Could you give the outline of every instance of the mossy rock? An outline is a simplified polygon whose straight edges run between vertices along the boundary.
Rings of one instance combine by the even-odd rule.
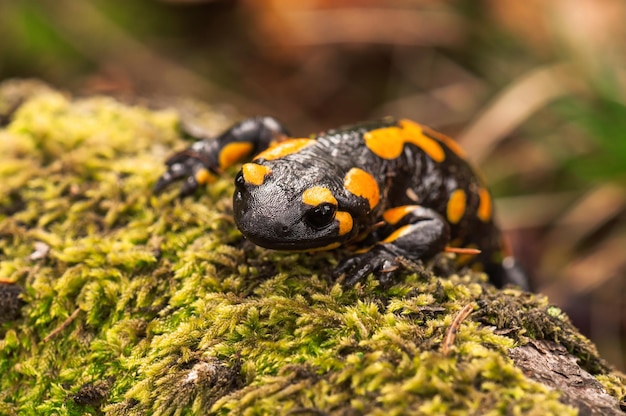
[[[479,274],[434,276],[432,264],[416,269],[391,288],[381,288],[374,279],[346,290],[330,278],[329,272],[343,253],[289,254],[260,249],[243,240],[231,218],[232,171],[193,198],[179,199],[175,188],[156,198],[151,191],[167,155],[183,146],[180,109],[153,110],[103,97],[74,99],[37,82],[13,81],[0,85],[0,268],[0,366],[0,414],[65,414],[158,415],[201,414],[478,414],[576,414],[578,405],[531,373],[513,352],[530,345],[541,351],[540,341],[561,349],[560,355],[577,358],[577,367],[609,402],[607,409],[619,413],[618,402],[626,393],[622,376],[611,371],[592,346],[546,298],[512,289],[496,290]],[[226,117],[210,108],[201,114],[216,131],[226,126]],[[458,320],[460,311],[472,313]]]

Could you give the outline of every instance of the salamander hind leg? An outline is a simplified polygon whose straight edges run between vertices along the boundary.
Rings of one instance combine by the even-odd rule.
[[[383,217],[390,226],[395,228],[388,236],[378,243],[368,251],[346,259],[335,268],[334,275],[338,277],[345,274],[345,286],[352,286],[363,280],[371,273],[383,284],[391,283],[402,268],[401,258],[405,258],[413,261],[429,259],[443,251],[449,240],[449,226],[442,216],[430,209],[419,206],[407,206],[395,208],[385,213]]]

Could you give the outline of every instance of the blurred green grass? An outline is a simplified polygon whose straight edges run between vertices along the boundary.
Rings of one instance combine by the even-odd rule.
[[[517,254],[527,268],[537,289],[549,295],[597,345],[606,358],[622,370],[626,368],[626,254],[626,58],[626,4],[618,0],[579,0],[575,9],[562,0],[552,2],[503,0],[467,1],[341,1],[281,2],[270,0],[248,1],[147,1],[120,2],[68,0],[52,2],[24,1],[0,2],[0,79],[33,76],[80,94],[104,93],[126,98],[190,95],[244,116],[261,113],[279,116],[297,135],[389,114],[421,121],[459,139],[472,159],[485,172],[497,196],[500,217]]]

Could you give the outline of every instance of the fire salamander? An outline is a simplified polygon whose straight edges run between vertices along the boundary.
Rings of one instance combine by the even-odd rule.
[[[526,289],[528,284],[510,256],[504,251],[501,233],[495,224],[492,198],[484,183],[465,160],[463,151],[456,142],[444,135],[412,121],[387,119],[334,129],[304,138],[291,138],[283,126],[273,117],[256,117],[239,122],[213,140],[197,142],[167,160],[167,169],[154,188],[157,193],[176,180],[183,180],[181,195],[191,194],[201,185],[209,183],[229,166],[247,160],[236,177],[233,204],[235,222],[244,236],[259,246],[282,250],[327,250],[339,247],[361,247],[354,255],[343,260],[335,270],[336,277],[345,274],[345,285],[353,285],[372,273],[383,283],[391,283],[401,265],[399,259],[426,260],[443,251],[461,251],[453,248],[475,248],[474,255],[460,254],[457,262],[485,271],[497,287],[512,283]]]

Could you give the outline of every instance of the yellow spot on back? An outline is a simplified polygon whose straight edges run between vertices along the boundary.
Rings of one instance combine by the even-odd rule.
[[[422,126],[410,120],[400,120],[400,124],[402,127],[406,137],[405,141],[414,144],[420,148],[432,158],[435,162],[442,162],[445,158],[445,152],[439,143],[435,140],[425,135]]]
[[[266,176],[267,176],[271,173],[271,169],[269,167],[261,165],[254,163],[247,163],[242,166],[242,171],[245,182],[254,185],[261,185],[264,181]]]
[[[253,149],[253,144],[248,142],[234,142],[228,144],[221,149],[218,160],[219,166],[221,170],[225,169],[242,160],[247,156],[249,156]]]
[[[393,225],[397,223],[408,214],[414,210],[419,206],[416,205],[407,205],[393,208],[386,210],[383,214],[383,220],[389,224]]]
[[[393,242],[402,237],[406,235],[412,231],[412,225],[410,224],[401,227],[393,232],[386,238],[381,242],[384,243],[389,243]]]
[[[298,138],[294,139],[290,139],[283,141],[272,147],[271,147],[260,153],[253,160],[261,159],[270,160],[278,159],[297,152],[305,148],[314,144],[317,140],[306,138]]]
[[[388,127],[372,130],[364,134],[365,145],[375,154],[380,157],[386,159],[394,159],[401,155],[403,150],[404,142],[400,134],[400,128],[396,127]]]
[[[314,186],[304,191],[302,195],[302,199],[303,203],[313,206],[316,206],[323,203],[329,203],[337,206],[337,201],[330,190],[328,188],[319,186]]]
[[[447,218],[450,223],[455,224],[459,222],[463,216],[465,212],[466,206],[466,194],[462,189],[458,189],[453,191],[448,201],[447,208]]]
[[[344,177],[344,188],[354,195],[367,199],[371,210],[380,202],[380,191],[377,182],[371,174],[359,168],[351,168]]]
[[[464,150],[456,141],[449,137],[437,131],[425,126],[422,126],[424,132],[431,136],[435,138],[444,144],[453,152],[462,159],[466,159],[466,154]]]
[[[479,205],[477,211],[477,216],[482,222],[487,222],[491,219],[492,215],[492,202],[491,197],[489,193],[484,187],[479,190]]]
[[[435,162],[442,162],[445,158],[445,152],[438,142],[424,134],[422,126],[409,120],[400,120],[400,127],[387,127],[373,130],[364,134],[365,145],[374,153],[380,157],[386,159],[393,159],[401,156],[405,143],[412,143],[421,149],[432,158]]]
[[[350,213],[343,211],[338,211],[335,216],[335,218],[339,223],[339,232],[338,232],[340,236],[344,235],[352,230],[353,226],[353,219]]]

